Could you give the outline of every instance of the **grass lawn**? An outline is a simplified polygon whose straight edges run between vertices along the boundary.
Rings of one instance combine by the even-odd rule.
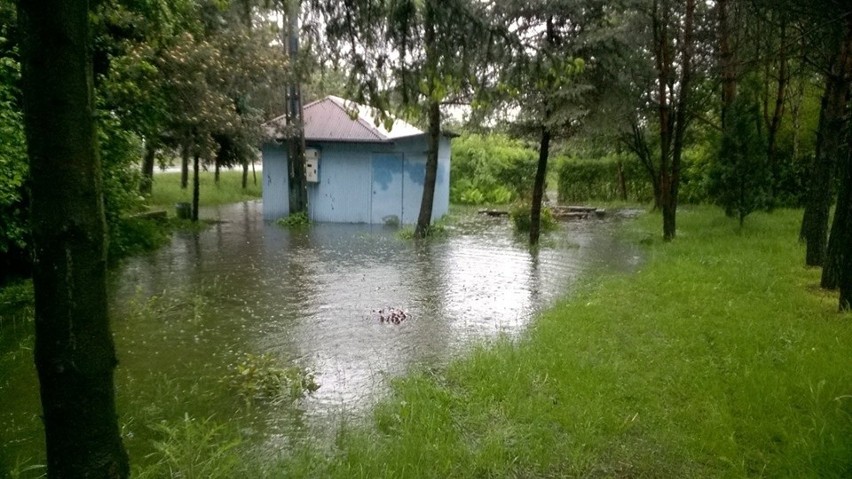
[[[632,225],[627,238],[647,244],[647,261],[637,274],[602,277],[540,317],[524,338],[484,345],[439,373],[420,372],[394,382],[394,394],[378,406],[370,424],[345,426],[333,451],[300,450],[271,473],[297,477],[674,477],[852,477],[852,316],[837,313],[837,297],[818,290],[819,271],[803,267],[803,248],[796,242],[800,211],[783,211],[749,216],[743,229],[714,208],[680,208],[678,238],[668,245],[659,240],[661,217],[648,214]]]
[[[212,171],[200,173],[200,196],[199,201],[201,206],[212,206],[261,198],[261,186],[262,175],[258,172],[258,185],[254,184],[251,170],[249,173],[247,189],[243,190],[241,185],[242,171],[237,169],[234,170],[223,170],[220,174],[220,184],[216,185],[213,180],[214,176]],[[180,173],[155,173],[152,190],[152,194],[149,200],[150,205],[173,212],[175,203],[182,202],[191,202],[192,196],[192,176],[190,172],[189,185],[187,189],[180,189]]]

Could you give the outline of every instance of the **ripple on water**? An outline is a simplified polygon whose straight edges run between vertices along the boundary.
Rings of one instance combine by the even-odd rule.
[[[202,233],[176,235],[169,246],[149,255],[128,260],[110,279],[121,367],[135,381],[126,387],[142,389],[161,386],[146,383],[164,375],[182,385],[206,377],[215,385],[238,353],[273,354],[284,365],[295,364],[314,372],[321,387],[313,396],[294,404],[291,412],[281,405],[252,413],[258,417],[251,426],[273,443],[303,431],[308,417],[311,424],[324,424],[342,415],[360,414],[387,390],[387,381],[415,367],[440,365],[476,343],[503,334],[514,335],[523,330],[535,313],[568,291],[581,274],[602,269],[630,270],[637,265],[638,250],[613,238],[618,221],[591,221],[563,224],[534,254],[511,231],[505,219],[472,219],[444,239],[418,244],[396,238],[395,231],[382,226],[317,224],[306,230],[292,232],[262,221],[259,202],[217,209],[220,222]],[[373,311],[390,307],[406,310],[407,319],[398,325],[379,322]],[[205,396],[209,404],[227,391]]]

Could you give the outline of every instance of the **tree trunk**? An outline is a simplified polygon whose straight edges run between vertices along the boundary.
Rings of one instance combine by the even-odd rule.
[[[852,160],[849,155],[852,150],[852,129],[847,119],[844,131],[846,135],[845,151],[838,149],[837,161],[839,162],[840,181],[840,188],[822,273],[821,282],[821,288],[832,289],[837,288],[843,280],[844,266],[852,240],[852,216],[849,211],[852,207]],[[845,77],[847,89],[852,79],[852,40],[847,38],[847,53]],[[846,27],[847,37],[852,37],[852,18],[847,18]],[[845,303],[841,300],[841,310]],[[846,102],[849,98],[847,93]]]
[[[802,229],[806,243],[806,264],[810,266],[821,266],[825,263],[829,215],[833,194],[836,164],[842,148],[850,71],[852,70],[852,18],[847,20],[843,39],[839,44],[829,72],[826,76],[826,86],[822,101],[817,137],[816,154],[813,173],[808,190],[808,196],[803,218]]]
[[[619,159],[616,164],[617,168],[617,172],[618,190],[619,198],[623,201],[627,201],[628,196],[626,184],[626,180],[622,161]]]
[[[247,159],[243,159],[242,169],[242,173],[241,186],[244,191],[247,188],[248,174],[249,163]]]
[[[190,144],[187,140],[185,143],[181,145],[181,180],[180,185],[181,189],[187,189],[188,185],[188,179],[190,151]]]
[[[737,75],[734,54],[731,48],[731,35],[729,17],[729,0],[718,0],[717,5],[718,23],[719,61],[722,80],[722,109],[721,107],[722,130],[724,135],[727,116],[736,97],[737,89]]]
[[[678,199],[680,162],[683,148],[687,119],[688,97],[691,80],[692,33],[695,5],[693,0],[686,0],[681,46],[681,75],[678,82],[680,94],[673,113],[669,92],[674,92],[673,74],[675,62],[672,43],[669,37],[673,23],[671,8],[668,0],[654,0],[653,5],[652,26],[653,30],[655,63],[658,81],[658,114],[660,142],[660,199],[663,215],[663,239],[667,241],[672,240],[676,233],[676,223],[675,218]]]
[[[414,234],[415,238],[424,238],[429,234],[434,200],[434,193],[437,173],[440,138],[440,98],[436,98],[436,86],[435,79],[437,75],[438,63],[438,53],[436,49],[436,32],[435,28],[437,0],[425,0],[424,47],[425,51],[427,76],[429,89],[428,110],[428,148],[424,182],[420,208]]]
[[[200,180],[199,179],[200,157],[199,153],[196,152],[193,157],[193,189],[192,194],[191,217],[191,222],[197,222],[199,218]]]
[[[842,311],[852,310],[852,181],[849,180],[852,175],[852,165],[847,164],[846,171],[846,180],[841,187],[841,198],[843,202],[838,202],[837,209],[844,212],[842,216],[843,225],[839,228],[842,233],[837,242],[840,250],[839,258],[839,263],[841,266],[839,273],[839,285],[840,289],[839,300],[839,309]],[[835,222],[839,221],[836,214]]]
[[[537,245],[540,238],[540,233],[542,200],[544,195],[545,180],[551,135],[550,131],[547,127],[543,127],[540,143],[539,157],[532,196],[532,200],[530,212],[530,245]]]
[[[664,192],[663,215],[663,235],[665,240],[672,240],[676,235],[676,213],[678,202],[680,173],[682,153],[685,145],[685,135],[689,120],[689,96],[692,80],[692,55],[695,0],[686,0],[680,62],[681,66],[681,73],[679,81],[679,95],[675,111],[671,166]]]
[[[837,245],[838,254],[829,256],[830,260],[829,264],[836,262],[840,267],[837,273],[838,284],[840,288],[839,303],[839,310],[844,311],[852,310],[852,159],[847,154],[844,159],[844,180],[841,184],[841,189],[837,206],[836,212],[843,211],[842,215],[835,213],[835,225],[832,229],[832,238]],[[847,146],[852,152],[852,128],[847,124]],[[839,230],[835,233],[835,227]],[[831,243],[828,248],[831,250]]]
[[[152,190],[155,157],[156,153],[156,147],[152,141],[149,140],[145,142],[145,147],[142,166],[140,185],[140,194],[147,196],[151,194]]]
[[[653,156],[642,129],[634,120],[631,124],[632,133],[627,143],[628,147],[636,154],[645,170],[648,174],[651,182],[654,202],[653,210],[660,210],[662,203],[661,199],[662,195],[660,183],[660,175],[656,168]]]
[[[96,147],[88,7],[85,1],[46,0],[39,2],[18,2],[19,17],[24,35],[22,43],[22,88],[24,96],[24,122],[30,160],[31,219],[34,260],[33,282],[35,293],[35,361],[39,379],[49,478],[123,478],[129,475],[128,458],[120,437],[116,412],[113,376],[117,360],[109,323],[107,303],[105,229],[100,164]]]
[[[841,274],[839,302],[839,309],[842,311],[848,311],[852,310],[852,241],[847,241],[844,246],[845,248],[842,273]],[[847,217],[852,217],[852,209],[848,206]]]
[[[428,106],[429,124],[428,147],[425,176],[422,196],[418,220],[415,229],[415,237],[419,238],[423,238],[428,235],[431,222],[433,208],[435,187],[437,175],[440,140],[440,102],[431,99]]]
[[[550,124],[552,113],[551,105],[545,102],[540,142],[539,155],[530,208],[530,225],[529,238],[531,247],[538,245],[540,237],[542,201],[545,193],[545,182],[551,137]],[[548,52],[556,47],[557,34],[554,26],[553,15],[547,17],[546,28],[546,37]],[[548,76],[547,88],[550,89],[554,86]]]
[[[219,185],[220,175],[220,169],[221,165],[219,160],[218,157],[215,161],[214,166],[214,184],[218,186]]]
[[[827,249],[827,254],[824,263],[821,278],[821,287],[825,289],[836,289],[840,283],[847,249],[852,242],[852,230],[850,226],[852,219],[850,215],[850,207],[852,207],[852,168],[848,155],[844,155],[841,159],[841,180],[837,204],[831,228]],[[852,143],[851,135],[848,142]]]
[[[794,161],[799,159],[801,128],[801,108],[804,96],[805,79],[801,78],[796,82],[796,87],[791,93],[787,95],[790,106],[790,112],[792,127],[791,138],[792,148],[792,157]]]
[[[777,204],[778,191],[781,180],[781,170],[777,155],[777,138],[784,112],[788,80],[786,50],[786,24],[782,23],[781,30],[780,47],[778,53],[778,73],[776,79],[776,91],[773,108],[770,116],[768,109],[766,113],[767,119],[767,160],[771,173],[771,202],[773,206]]]
[[[288,142],[289,152],[288,156],[289,164],[289,213],[307,212],[307,182],[306,177],[304,127],[302,119],[302,106],[299,82],[295,78],[288,87],[288,120],[293,132]],[[288,2],[287,20],[288,19],[287,37],[288,56],[291,62],[295,62],[299,51],[299,32],[298,27],[299,1]]]

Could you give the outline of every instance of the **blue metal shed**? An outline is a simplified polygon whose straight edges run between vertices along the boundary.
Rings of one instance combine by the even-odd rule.
[[[303,112],[308,170],[308,209],[310,220],[319,222],[390,224],[412,224],[416,222],[422,197],[428,141],[428,134],[397,118],[390,129],[375,125],[370,108],[331,95],[304,106]],[[266,124],[270,139],[262,147],[263,175],[263,219],[273,220],[289,215],[288,176],[288,153],[286,142],[280,133],[285,117],[279,117]],[[442,134],[439,149],[437,175],[432,215],[433,221],[447,213],[449,205],[450,137]]]

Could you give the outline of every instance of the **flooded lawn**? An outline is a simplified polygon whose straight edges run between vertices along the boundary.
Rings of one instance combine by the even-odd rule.
[[[178,234],[169,246],[154,253],[128,260],[112,274],[110,286],[115,333],[120,363],[116,376],[125,440],[135,458],[149,451],[153,424],[189,416],[239,424],[242,433],[272,446],[306,435],[331,434],[339,420],[361,416],[387,390],[388,380],[414,368],[439,366],[474,344],[501,334],[517,335],[537,312],[570,291],[577,280],[592,272],[632,270],[640,260],[638,250],[614,238],[623,217],[567,223],[548,237],[535,255],[511,231],[508,220],[470,215],[457,221],[446,238],[419,244],[397,238],[395,229],[380,226],[321,224],[293,232],[261,221],[261,203],[243,203],[202,212],[220,221],[200,234]],[[15,336],[26,327],[6,328],[0,354],[0,435],[5,463],[41,457],[37,392],[30,352]],[[313,375],[319,389],[304,398],[255,403],[239,395],[256,386],[253,374],[234,365],[241,361],[251,363],[261,357],[285,368],[295,366]],[[381,321],[390,309],[406,313],[401,321]]]

